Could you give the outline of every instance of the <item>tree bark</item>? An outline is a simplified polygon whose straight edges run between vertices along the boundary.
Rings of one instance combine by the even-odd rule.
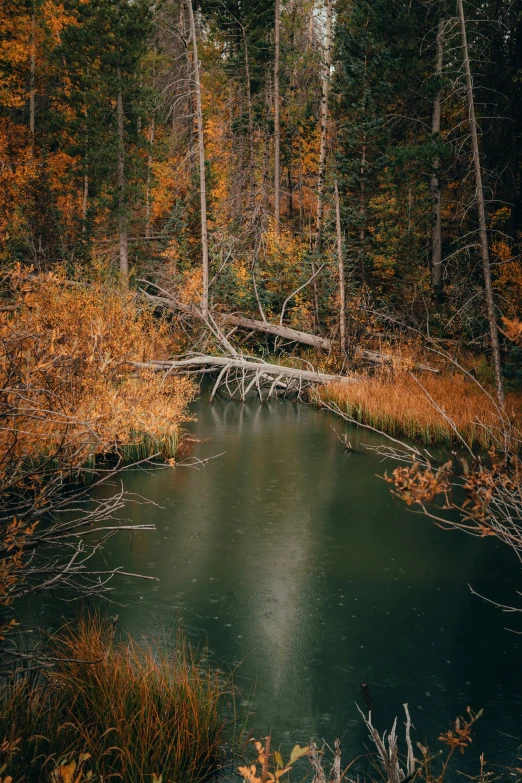
[[[326,172],[327,148],[328,114],[329,109],[328,105],[331,63],[332,14],[332,0],[327,0],[326,37],[324,55],[322,82],[321,117],[321,134],[318,179],[317,205],[316,224],[316,250],[319,254],[322,249],[322,238],[324,211],[325,176]]]
[[[118,194],[118,219],[119,241],[119,265],[121,278],[125,284],[128,280],[129,269],[128,256],[128,232],[126,208],[126,189],[125,166],[124,125],[124,114],[122,88],[122,81],[121,66],[118,64],[116,69],[118,90],[117,97],[117,117],[118,139],[118,170],[117,174]]]
[[[87,229],[86,220],[87,222],[88,204],[89,182],[89,178],[86,173],[84,176],[84,183],[82,203],[82,233],[86,233]]]
[[[438,155],[435,155],[432,162],[432,173],[430,181],[430,189],[432,205],[432,287],[435,292],[439,292],[442,287],[442,265],[441,212],[441,200],[439,176],[440,161]],[[432,138],[435,143],[439,141],[441,114],[441,93],[440,85],[434,98],[432,117]],[[440,80],[443,64],[443,42],[444,20],[439,20],[436,43],[437,47],[436,70],[436,77]]]
[[[245,63],[246,96],[247,100],[248,122],[249,144],[249,164],[250,168],[249,177],[250,199],[253,199],[255,188],[255,159],[254,136],[253,108],[252,104],[250,71],[247,36],[245,28],[242,26],[243,43],[244,47]]]
[[[339,317],[340,339],[341,350],[343,354],[346,352],[346,328],[345,305],[345,278],[341,228],[340,207],[338,184],[336,180],[335,185],[336,228],[339,277]]]
[[[469,121],[470,127],[475,178],[477,207],[479,223],[480,246],[484,279],[486,300],[497,395],[499,406],[504,407],[504,394],[501,367],[500,347],[496,320],[489,254],[481,165],[478,141],[477,125],[474,104],[473,88],[469,58],[463,0],[457,0],[457,7],[460,21],[461,39],[465,76]]]
[[[359,262],[361,281],[364,285],[366,274],[365,252],[366,230],[366,185],[365,181],[366,151],[366,145],[364,142],[362,148],[360,174],[361,172],[359,214],[360,218],[359,239],[360,243],[359,254]]]
[[[187,0],[190,22],[190,28],[193,47],[193,61],[196,102],[196,111],[198,130],[199,169],[200,189],[201,233],[202,255],[202,288],[201,309],[203,317],[208,317],[209,260],[208,245],[207,204],[205,158],[202,106],[201,96],[200,73],[195,22],[192,4],[192,0]]]
[[[351,383],[359,382],[360,378],[356,376],[342,376],[297,369],[275,364],[259,363],[240,358],[204,355],[205,356],[195,356],[190,358],[170,361],[132,362],[133,366],[146,369],[153,369],[159,371],[173,369],[182,369],[214,367],[224,367],[244,369],[275,377],[299,379],[307,382],[326,383],[336,381]]]
[[[274,35],[275,50],[274,69],[274,217],[276,233],[279,233],[280,225],[280,104],[279,81],[280,59],[280,0],[275,0],[275,12]]]
[[[35,84],[36,62],[36,0],[33,0],[33,8],[31,28],[31,41],[30,64],[30,78],[29,101],[29,120],[30,132],[34,145],[35,122]]]
[[[155,119],[153,115],[149,132],[149,149],[147,161],[147,173],[146,196],[146,214],[145,237],[150,239],[151,225],[151,186],[152,174],[153,152],[155,137]]]

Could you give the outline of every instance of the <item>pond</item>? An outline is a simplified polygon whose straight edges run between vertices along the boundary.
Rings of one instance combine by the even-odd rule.
[[[204,649],[213,665],[228,672],[233,668],[244,706],[254,712],[249,723],[259,736],[271,730],[275,742],[285,747],[318,736],[329,740],[342,736],[348,758],[360,751],[365,735],[355,703],[364,706],[360,684],[369,683],[377,728],[386,729],[407,701],[419,740],[437,746],[437,736],[468,706],[485,709],[470,755],[476,760],[483,749],[491,760],[506,761],[516,747],[521,711],[520,638],[504,629],[514,619],[471,594],[468,586],[493,599],[513,601],[520,571],[513,555],[499,544],[441,530],[404,507],[381,478],[387,464],[362,444],[383,442],[379,436],[351,427],[312,407],[277,401],[264,405],[217,400],[211,405],[205,392],[193,410],[198,419],[189,426],[194,438],[209,439],[193,446],[191,454],[201,459],[218,455],[199,469],[183,467],[174,470],[134,471],[125,475],[125,488],[157,503],[131,505],[125,514],[135,523],[154,522],[158,531],[134,535],[131,550],[127,535],[112,539],[106,553],[108,563],[160,578],[158,584],[123,578],[114,584],[120,629],[137,636],[174,638],[180,621],[192,641]],[[333,429],[347,434],[356,451],[347,454]]]

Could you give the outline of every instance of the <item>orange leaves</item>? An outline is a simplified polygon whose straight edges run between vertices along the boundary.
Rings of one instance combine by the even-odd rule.
[[[468,706],[467,711],[469,716],[469,720],[464,719],[457,717],[453,724],[453,727],[439,737],[439,741],[449,746],[451,751],[458,750],[463,754],[466,749],[472,742],[471,730],[474,724],[483,714],[483,709],[474,714]]]
[[[265,747],[261,742],[255,741],[254,746],[258,754],[256,762],[248,766],[239,766],[238,772],[243,778],[246,783],[265,783],[269,781],[272,783],[277,783],[283,775],[291,771],[296,761],[309,753],[309,746],[300,747],[297,743],[292,750],[287,764],[284,763],[282,755],[279,751],[269,752],[269,737]],[[275,762],[272,772],[269,767],[271,756]],[[257,765],[261,765],[261,771],[258,773]]]
[[[6,394],[1,402],[14,408],[10,429],[0,434],[0,447],[8,449],[13,431],[17,433],[16,450],[22,459],[40,459],[58,449],[69,469],[77,469],[88,459],[125,447],[142,445],[146,439],[152,451],[165,451],[165,456],[173,456],[178,441],[180,424],[186,417],[186,405],[193,395],[193,385],[187,378],[177,376],[166,378],[151,371],[136,375],[132,361],[142,362],[169,352],[169,340],[165,324],[154,320],[149,310],[139,310],[131,294],[97,286],[69,285],[50,274],[33,281],[18,270],[11,277],[16,288],[19,308],[0,320],[0,374]],[[13,391],[13,371],[23,395]]]
[[[86,753],[81,755],[78,761],[73,760],[69,763],[65,762],[57,767],[52,773],[51,777],[52,783],[83,783],[83,781],[89,781],[92,777],[92,770],[85,773],[83,771],[83,764],[91,757],[89,753]]]
[[[399,467],[394,470],[391,478],[385,476],[387,481],[394,484],[398,495],[409,505],[417,504],[422,505],[432,503],[437,495],[444,495],[448,506],[451,486],[448,478],[451,467],[451,461],[443,465],[435,472],[430,464],[423,468],[415,461],[409,466]]]
[[[504,325],[504,334],[509,340],[517,345],[522,345],[522,323],[517,317],[511,320],[503,316],[502,321]]]

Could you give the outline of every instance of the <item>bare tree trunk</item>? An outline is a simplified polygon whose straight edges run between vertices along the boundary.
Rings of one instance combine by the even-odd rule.
[[[89,179],[88,175],[86,173],[84,176],[84,183],[82,205],[82,233],[86,233],[87,228],[86,224],[88,208]]]
[[[457,0],[457,7],[460,20],[461,38],[466,84],[467,98],[476,187],[476,195],[479,224],[480,243],[490,335],[498,402],[500,406],[504,406],[504,394],[501,370],[500,348],[496,320],[489,255],[482,176],[474,102],[472,78],[470,68],[463,0]]]
[[[302,238],[304,231],[304,203],[303,180],[303,171],[302,148],[302,144],[301,133],[299,130],[298,144],[299,142],[299,225],[300,235]]]
[[[339,270],[339,315],[340,337],[341,350],[343,354],[346,352],[346,329],[345,306],[345,278],[341,228],[340,207],[338,184],[336,180],[335,185],[336,230],[337,236],[338,266]]]
[[[33,0],[33,7],[31,33],[30,73],[29,107],[29,123],[33,146],[34,145],[35,119],[35,83],[36,61],[36,0]]]
[[[128,232],[126,208],[125,154],[124,139],[124,115],[122,89],[122,75],[119,63],[116,70],[118,87],[117,100],[118,155],[118,170],[117,174],[118,194],[118,219],[119,241],[119,262],[120,274],[124,283],[128,280],[129,269],[128,256]]]
[[[365,175],[366,153],[366,144],[363,143],[361,159],[361,165],[360,170],[361,174],[360,195],[360,202],[359,211],[360,221],[359,238],[360,242],[359,257],[359,262],[361,281],[364,285],[365,281],[365,251],[366,229],[366,190],[364,177]]]
[[[187,0],[190,22],[190,28],[193,47],[195,92],[196,98],[196,111],[198,130],[199,169],[200,185],[201,234],[202,254],[202,268],[203,278],[201,308],[202,314],[205,319],[208,315],[209,262],[208,248],[207,204],[204,139],[201,94],[200,75],[194,14],[191,0]]]
[[[316,223],[316,249],[319,254],[322,249],[322,235],[324,211],[324,200],[327,146],[328,116],[328,104],[331,60],[332,16],[332,0],[327,0],[326,39],[325,43],[322,85],[321,118],[321,135],[318,180],[317,208]]]
[[[274,72],[274,215],[276,231],[279,234],[280,222],[280,105],[279,82],[280,58],[280,0],[275,0],[275,16],[274,33],[275,49]]]
[[[288,181],[288,218],[291,224],[293,221],[294,214],[293,211],[293,186],[291,158],[288,165],[287,175]]]
[[[263,188],[263,206],[265,213],[268,213],[269,205],[269,190],[270,186],[269,177],[270,155],[271,138],[268,129],[271,116],[272,103],[271,96],[271,80],[269,75],[267,79],[266,93],[265,95],[266,101],[265,112],[266,121],[264,139],[262,178]]]
[[[146,196],[146,215],[145,236],[149,239],[151,230],[151,184],[152,174],[153,152],[155,137],[155,118],[152,117],[149,135],[149,149],[147,163],[147,173]]]
[[[437,154],[432,161],[432,173],[430,181],[430,189],[432,204],[432,286],[434,291],[439,291],[442,287],[442,265],[441,212],[441,201],[439,175],[440,160]],[[440,85],[434,98],[432,118],[432,139],[437,142],[440,131],[441,109],[441,93]],[[440,80],[443,64],[443,42],[444,20],[440,20],[438,26],[437,37],[436,41],[437,45],[436,76]]]
[[[253,199],[255,188],[255,159],[254,136],[253,109],[252,105],[251,88],[250,72],[247,37],[245,28],[242,27],[245,61],[245,71],[246,89],[248,120],[249,146],[249,163],[250,169],[249,176],[250,198]]]

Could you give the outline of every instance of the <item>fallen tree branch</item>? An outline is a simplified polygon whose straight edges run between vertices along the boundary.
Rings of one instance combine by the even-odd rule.
[[[225,324],[244,329],[272,335],[290,342],[296,342],[329,352],[333,349],[334,345],[333,341],[327,338],[269,322],[231,314],[214,312],[213,317]],[[137,281],[152,285],[167,296],[155,296],[142,289],[140,291],[148,301],[158,306],[180,311],[196,317],[201,317],[198,311],[194,306],[178,302],[172,299],[168,293],[155,284],[143,279]],[[355,352],[356,357],[373,364],[380,365],[392,365],[396,357],[379,352],[357,348]],[[415,368],[420,370],[439,373],[438,369],[422,364],[416,364]]]
[[[132,362],[132,365],[140,369],[169,370],[177,369],[184,370],[188,368],[210,368],[239,369],[251,372],[257,372],[262,376],[281,377],[315,383],[328,383],[334,381],[346,383],[353,383],[361,380],[356,376],[344,376],[328,374],[310,370],[303,370],[275,364],[263,363],[256,360],[250,360],[245,357],[241,358],[205,355],[199,355],[176,360],[162,360],[147,362]]]

